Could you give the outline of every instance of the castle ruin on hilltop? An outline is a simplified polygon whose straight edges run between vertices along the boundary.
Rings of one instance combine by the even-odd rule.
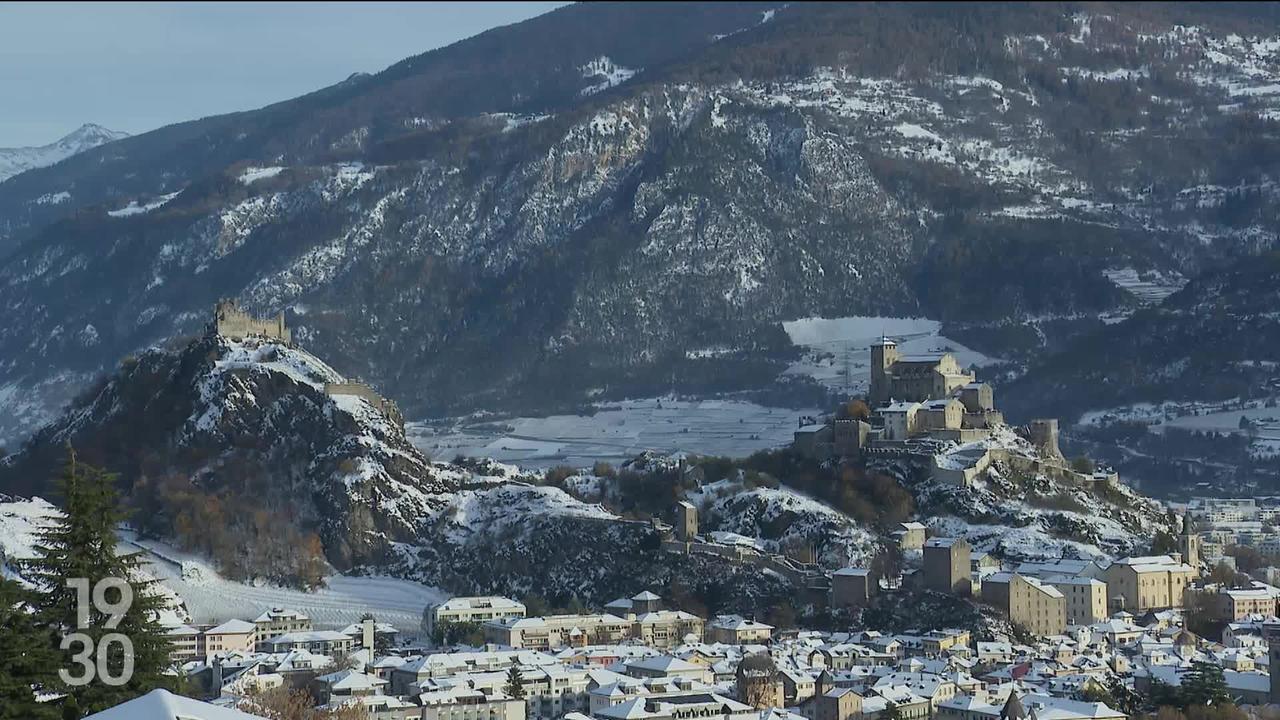
[[[798,453],[818,460],[868,458],[914,462],[928,470],[933,479],[965,487],[984,475],[993,463],[1001,463],[1019,472],[1042,474],[1052,478],[1083,485],[1119,484],[1118,474],[1109,470],[1078,471],[1063,455],[1059,446],[1059,428],[1057,419],[1038,418],[1021,427],[1008,427],[1002,412],[996,407],[994,390],[989,383],[979,381],[973,371],[962,368],[952,352],[901,354],[895,341],[885,337],[870,346],[870,388],[865,403],[858,407],[848,402],[822,418],[803,417],[791,443]],[[1028,452],[1009,446],[1011,436],[1020,436],[1031,446]]]
[[[242,310],[235,299],[223,299],[216,303],[214,310],[214,319],[209,328],[211,333],[233,340],[243,340],[250,337],[272,340],[293,346],[291,332],[285,323],[283,311],[272,318],[257,318]],[[325,394],[330,397],[349,396],[361,398],[378,410],[393,423],[403,430],[404,424],[403,415],[395,402],[382,396],[366,383],[358,381],[326,382],[323,387]]]
[[[248,337],[260,337],[278,341],[292,345],[291,331],[286,327],[283,311],[273,318],[257,318],[240,309],[235,299],[222,299],[215,305],[213,329],[215,334],[235,340],[242,340]]]
[[[352,396],[361,398],[377,409],[392,422],[403,430],[404,426],[403,415],[395,402],[382,396],[366,383],[359,381],[348,381],[339,383],[324,383],[324,391],[329,397],[344,396]]]

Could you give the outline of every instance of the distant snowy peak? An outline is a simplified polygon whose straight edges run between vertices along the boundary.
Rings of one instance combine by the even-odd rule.
[[[36,147],[0,148],[0,182],[20,173],[33,169],[52,165],[74,155],[110,142],[128,137],[128,133],[111,130],[95,124],[88,123],[56,141],[47,145]]]

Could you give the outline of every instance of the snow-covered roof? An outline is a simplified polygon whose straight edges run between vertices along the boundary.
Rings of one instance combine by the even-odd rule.
[[[710,624],[711,627],[721,629],[736,630],[759,629],[768,629],[772,630],[773,626],[758,622],[754,620],[749,620],[737,615],[724,615],[716,617]]]
[[[646,590],[632,596],[631,600],[636,601],[654,601],[662,599],[659,596],[647,590]]]
[[[250,634],[256,631],[256,626],[250,622],[238,619],[231,619],[207,631],[205,635],[227,635]]]
[[[1043,592],[1050,597],[1057,598],[1063,598],[1064,596],[1059,590],[1051,585],[1044,584],[1038,579],[1031,577],[1021,577],[1024,581]]]
[[[675,672],[685,672],[701,670],[702,667],[671,656],[658,656],[654,657],[644,658],[625,663],[628,669],[636,669],[654,672],[670,673]]]
[[[288,633],[271,638],[262,642],[275,645],[285,644],[317,642],[333,642],[350,641],[350,636],[341,632],[329,630],[322,630],[318,631],[311,631]]]
[[[844,567],[832,573],[837,576],[848,576],[865,577],[869,575],[870,571],[864,568]]]
[[[917,402],[901,401],[895,401],[880,409],[880,414],[889,413],[906,413],[919,408],[921,404]]]
[[[363,623],[354,623],[343,628],[340,633],[349,637],[358,636],[363,632]],[[399,632],[394,626],[388,623],[379,622],[375,622],[375,633],[388,634],[398,634]]]
[[[228,708],[224,708],[182,696],[175,695],[163,689],[157,689],[147,694],[103,711],[88,716],[85,720],[265,720],[260,716],[251,714]]]
[[[287,610],[280,608],[272,608],[271,610],[265,611],[254,620],[255,623],[263,623],[278,619],[299,620],[309,620],[308,616],[300,612],[293,610]]]
[[[444,610],[482,609],[517,610],[523,611],[525,607],[523,603],[501,596],[463,596],[451,598],[440,604],[438,608]]]
[[[371,690],[389,684],[386,680],[349,669],[317,677],[317,680],[328,685],[331,691],[338,690]]]

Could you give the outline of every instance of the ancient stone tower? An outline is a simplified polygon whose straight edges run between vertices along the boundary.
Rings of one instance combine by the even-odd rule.
[[[883,336],[880,341],[871,345],[871,366],[869,400],[873,408],[888,402],[892,386],[891,375],[891,368],[898,359],[899,355],[895,341]]]
[[[213,329],[216,334],[235,340],[241,340],[247,337],[261,337],[291,344],[291,333],[285,324],[283,312],[277,314],[275,318],[262,319],[254,317],[239,308],[237,302],[232,299],[219,300],[215,307]]]
[[[1058,420],[1043,418],[1030,421],[1028,429],[1028,439],[1046,459],[1064,460],[1058,442]]]

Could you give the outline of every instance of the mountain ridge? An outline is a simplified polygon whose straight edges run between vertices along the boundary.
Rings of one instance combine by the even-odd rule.
[[[415,417],[488,409],[531,411],[580,402],[592,391],[620,394],[709,387],[708,378],[767,384],[790,349],[776,323],[804,316],[919,315],[981,324],[1030,319],[1071,323],[1135,309],[1140,302],[1110,278],[1121,268],[1187,277],[1275,244],[1275,96],[1266,92],[1280,72],[1270,40],[1237,34],[1243,7],[1225,11],[1071,4],[978,8],[788,5],[762,23],[769,4],[715,10],[698,4],[667,6],[663,18],[689,20],[677,39],[635,49],[618,39],[640,8],[572,8],[401,64],[386,73],[260,111],[172,127],[113,145],[76,161],[90,166],[121,147],[120,162],[141,172],[97,188],[71,215],[31,203],[82,171],[69,166],[28,175],[0,189],[12,252],[0,266],[0,300],[19,320],[0,331],[0,405],[10,412],[0,435],[15,438],[53,417],[69,394],[129,352],[197,329],[206,307],[219,297],[237,296],[258,313],[283,311],[309,347],[393,393]],[[528,37],[549,23],[563,35],[604,16],[614,29],[571,58],[526,70],[542,79],[517,103],[501,83],[485,90],[503,101],[423,110],[381,83],[439,83],[466,52],[504,42],[516,56],[542,46]],[[297,133],[290,115],[309,102],[355,108],[316,132]],[[611,88],[581,95],[601,81],[599,58],[637,73]],[[954,35],[954,47],[907,59],[908,40]],[[870,29],[884,28],[883,53],[840,54]],[[827,28],[820,44],[801,41],[816,25]],[[1263,11],[1256,30],[1274,34],[1274,19]],[[199,145],[199,156],[171,152],[185,141]],[[730,349],[722,358],[697,357],[707,346]],[[146,175],[163,171],[182,181],[153,183]],[[234,150],[240,132],[253,152]]]

